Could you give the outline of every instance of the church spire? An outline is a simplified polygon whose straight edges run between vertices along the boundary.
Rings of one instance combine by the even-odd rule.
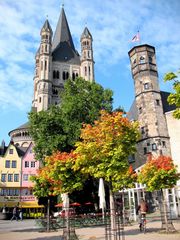
[[[61,11],[61,12],[57,25],[53,40],[52,46],[52,50],[56,49],[60,43],[62,43],[67,42],[71,49],[75,51],[75,49],[72,38],[68,24],[64,10],[63,5]]]

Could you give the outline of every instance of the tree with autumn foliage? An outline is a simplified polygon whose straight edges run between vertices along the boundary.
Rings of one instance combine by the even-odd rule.
[[[112,183],[112,190],[116,191],[123,188],[126,184],[124,176],[126,175],[129,168],[128,156],[132,154],[136,151],[135,145],[138,139],[139,135],[138,126],[136,122],[130,122],[127,118],[123,116],[122,112],[118,112],[108,113],[105,111],[101,111],[101,115],[99,120],[95,121],[93,125],[88,124],[84,124],[81,133],[81,141],[77,142],[75,151],[78,155],[77,159],[75,163],[75,169],[80,169],[82,173],[89,174],[95,178],[103,178],[107,182]]]
[[[146,184],[146,187],[148,191],[161,190],[159,189],[171,188],[175,186],[177,181],[179,177],[177,173],[177,169],[173,162],[173,161],[170,157],[161,155],[156,158],[154,158],[150,155],[149,159],[145,165],[142,168],[139,174],[138,175],[138,181],[141,183]]]
[[[76,145],[75,153],[77,153],[77,158],[75,162],[74,169],[79,170],[84,174],[88,174],[93,177],[97,179],[102,178],[109,184],[110,192],[111,225],[112,231],[115,231],[115,208],[114,203],[113,192],[124,188],[125,187],[130,185],[130,178],[129,176],[134,174],[129,167],[128,160],[128,156],[132,154],[136,151],[135,145],[137,141],[139,136],[138,125],[136,122],[131,122],[125,117],[124,117],[122,112],[117,112],[109,113],[105,111],[101,111],[101,115],[99,119],[94,122],[94,125],[84,124],[83,129],[81,131],[81,141],[77,142]]]
[[[163,207],[161,211],[162,219],[162,229],[166,229],[167,232],[171,231],[169,230],[174,230],[174,226],[170,223],[168,221],[167,211],[167,207],[164,194],[162,189],[173,188],[176,184],[177,180],[180,178],[178,172],[177,174],[177,169],[172,160],[171,157],[165,156],[162,155],[155,158],[153,158],[151,154],[147,162],[142,168],[139,174],[138,175],[138,182],[139,182],[146,185],[146,189],[149,191],[161,190],[162,201],[163,203]]]
[[[83,188],[83,184],[86,179],[85,175],[84,174],[84,179],[80,171],[75,171],[72,169],[74,165],[74,163],[76,159],[76,154],[72,152],[70,153],[62,152],[58,152],[56,153],[55,153],[51,156],[46,157],[44,162],[45,166],[38,170],[38,175],[32,177],[32,181],[36,182],[35,183],[33,190],[35,196],[40,197],[48,196],[53,195],[58,195],[62,193],[70,193],[76,190],[80,190]]]

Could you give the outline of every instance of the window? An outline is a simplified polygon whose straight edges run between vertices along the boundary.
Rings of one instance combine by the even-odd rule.
[[[13,180],[13,174],[8,174],[8,182],[12,182]]]
[[[29,162],[27,161],[25,161],[25,168],[28,168],[29,166]]]
[[[45,45],[45,52],[47,52],[47,45]]]
[[[57,76],[57,79],[59,79],[59,71],[56,72]]]
[[[156,99],[156,105],[159,106],[160,106],[160,100],[158,99]]]
[[[91,69],[89,65],[89,75],[91,75]]]
[[[74,81],[75,79],[75,73],[73,71],[72,78]]]
[[[6,160],[5,164],[5,168],[10,168],[10,160]]]
[[[145,132],[145,127],[141,127],[141,134],[144,134]]]
[[[28,181],[28,174],[24,174],[23,177],[23,181]]]
[[[47,61],[45,59],[45,70],[47,70]]]
[[[16,160],[12,160],[12,168],[16,168],[17,166],[17,161]]]
[[[141,64],[145,63],[145,58],[146,57],[142,56],[141,55],[139,63]]]
[[[85,75],[86,77],[87,75],[87,69],[86,65],[84,69]]]
[[[34,168],[35,166],[35,161],[31,161],[31,168]]]
[[[56,71],[53,71],[53,79],[57,78],[56,77]]]
[[[3,174],[2,172],[1,177],[1,182],[6,182],[6,174]]]
[[[16,196],[20,195],[19,194],[19,189],[15,189],[14,194]]]
[[[41,70],[43,70],[43,61],[41,61]]]
[[[153,143],[152,145],[152,149],[153,151],[157,150],[157,146],[156,143]]]
[[[14,182],[19,182],[19,174],[14,174]]]
[[[165,147],[166,147],[166,142],[164,141],[162,141],[162,146]]]
[[[144,89],[149,89],[149,83],[145,83],[144,85]]]
[[[67,71],[66,73],[66,79],[70,78],[69,77],[69,73]]]
[[[39,103],[41,103],[41,97],[39,97]]]
[[[9,149],[9,154],[13,154],[13,149]]]
[[[66,74],[63,70],[63,80],[67,79],[66,78]]]
[[[153,60],[151,56],[149,56],[149,63],[152,63]]]
[[[147,149],[148,148],[144,147],[144,155],[147,154]]]
[[[140,107],[139,110],[139,114],[143,113],[142,112],[142,107]]]

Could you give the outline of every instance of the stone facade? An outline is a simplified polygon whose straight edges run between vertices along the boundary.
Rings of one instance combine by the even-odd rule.
[[[153,156],[164,155],[171,156],[169,135],[167,125],[166,119],[164,113],[162,100],[158,80],[158,74],[156,62],[155,49],[153,46],[147,45],[142,45],[132,48],[129,52],[129,56],[130,58],[132,75],[134,80],[135,92],[135,99],[134,108],[136,108],[136,118],[134,119],[132,114],[130,120],[138,120],[141,134],[141,137],[137,144],[137,153],[135,157],[135,167],[138,167],[145,163],[149,154],[152,154]]]

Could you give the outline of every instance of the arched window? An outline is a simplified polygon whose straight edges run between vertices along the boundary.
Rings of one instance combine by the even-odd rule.
[[[87,69],[86,65],[84,69],[85,75],[86,77],[87,75]]]
[[[76,73],[76,77],[78,77],[78,73]]]
[[[43,61],[41,61],[41,70],[43,70]]]
[[[59,71],[57,71],[56,73],[57,77],[56,75],[57,79],[59,79]]]
[[[54,69],[53,74],[53,79],[57,78],[56,77],[56,71]]]
[[[41,97],[39,97],[39,103],[41,103]]]
[[[88,51],[88,58],[90,58],[90,51]]]
[[[157,150],[157,146],[156,143],[153,143],[152,145],[152,149],[153,151]]]
[[[75,79],[75,73],[73,71],[72,78],[74,81]]]
[[[63,70],[63,80],[67,79],[66,78],[66,74]]]
[[[69,77],[69,73],[67,71],[66,73],[66,79],[70,78]]]
[[[45,45],[45,52],[49,51],[47,49],[47,45]]]
[[[47,70],[47,61],[45,59],[45,70]]]

